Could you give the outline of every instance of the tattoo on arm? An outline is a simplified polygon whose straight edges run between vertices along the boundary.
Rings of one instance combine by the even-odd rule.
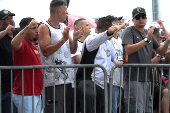
[[[20,35],[23,35],[25,32],[26,31],[30,28],[28,27],[27,27],[23,30],[24,31],[20,33]]]
[[[5,32],[6,31],[1,31],[0,34],[0,39],[1,39],[6,35]]]

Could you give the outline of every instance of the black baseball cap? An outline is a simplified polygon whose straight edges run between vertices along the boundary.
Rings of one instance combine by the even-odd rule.
[[[111,15],[109,15],[106,17],[112,20],[111,21],[120,20],[124,17],[123,16],[119,17],[115,17]]]
[[[138,8],[133,9],[132,16],[133,18],[139,14],[146,14],[146,13],[145,9],[141,7],[136,7]]]
[[[11,16],[15,16],[15,14],[10,12],[11,11],[7,10],[4,9],[0,11],[0,20],[4,19],[8,16],[10,15]]]

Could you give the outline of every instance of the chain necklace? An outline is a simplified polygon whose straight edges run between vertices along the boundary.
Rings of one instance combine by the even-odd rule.
[[[50,21],[49,19],[47,20],[50,25],[55,28],[58,29],[61,27],[59,25],[58,28],[53,25]]]

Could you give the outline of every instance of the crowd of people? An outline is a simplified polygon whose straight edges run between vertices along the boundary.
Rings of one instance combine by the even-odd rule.
[[[168,47],[170,43],[170,33],[166,30],[162,21],[158,20],[159,28],[152,26],[148,29],[144,29],[147,22],[147,17],[145,9],[141,7],[134,8],[132,12],[132,18],[133,26],[129,26],[129,21],[122,23],[120,21],[123,17],[117,17],[109,15],[99,18],[97,22],[96,33],[91,35],[91,28],[87,20],[83,18],[77,19],[74,23],[74,30],[72,38],[69,34],[70,25],[68,25],[67,8],[67,4],[63,1],[58,1],[52,0],[50,4],[50,17],[42,23],[40,25],[33,17],[27,17],[22,19],[19,24],[20,28],[15,28],[15,23],[13,19],[14,14],[8,10],[4,9],[0,11],[0,66],[18,66],[41,65],[58,65],[81,64],[98,64],[103,66],[107,72],[107,77],[108,99],[112,104],[111,109],[113,113],[117,113],[120,105],[119,97],[123,98],[125,108],[125,112],[135,113],[152,112],[152,107],[154,113],[160,112],[159,105],[161,104],[161,110],[163,113],[167,113],[168,107],[168,87],[164,84],[159,84],[165,82],[160,82],[162,75],[166,78],[170,74],[167,74],[167,68],[164,68],[163,75],[160,68],[150,68],[140,67],[138,72],[137,67],[132,67],[129,73],[129,67],[122,68],[123,64],[137,63],[138,64],[146,64],[169,63],[169,59],[170,51]],[[2,113],[11,113],[11,101],[13,101],[13,113],[33,113],[42,113],[42,97],[45,96],[44,111],[46,113],[54,113],[64,113],[64,108],[66,108],[66,113],[74,113],[74,88],[76,88],[76,113],[84,113],[85,110],[88,113],[105,113],[104,88],[104,73],[102,69],[97,67],[93,68],[89,67],[84,69],[80,68],[75,69],[69,68],[44,68],[44,74],[42,69],[24,69],[26,70],[16,69],[15,71],[7,70],[1,70],[1,85],[2,93],[1,97],[2,101]],[[113,66],[117,67],[114,71],[113,75],[110,75],[110,71]],[[109,75],[113,77],[113,82],[110,87]],[[45,86],[45,95],[42,95],[43,89],[43,83]],[[112,89],[112,100],[110,100],[110,89]],[[124,31],[119,37],[120,30]],[[24,88],[22,86],[22,80],[24,80]],[[22,95],[22,90],[24,89],[24,98]],[[161,102],[159,100],[159,96],[161,93]],[[76,78],[76,86],[73,85]],[[22,102],[23,97],[24,99],[24,105]],[[11,86],[11,81],[13,81],[12,87]],[[123,95],[119,94],[123,91]],[[34,97],[34,104],[32,101]],[[129,93],[129,87],[130,89],[130,96]],[[160,28],[162,31],[160,34]]]

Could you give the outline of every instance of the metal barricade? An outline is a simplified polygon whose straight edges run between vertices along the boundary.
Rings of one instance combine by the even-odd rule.
[[[136,105],[135,112],[138,113],[137,109],[138,105],[137,102],[138,104],[138,94],[141,92],[138,92],[139,73],[140,68],[143,67],[144,67],[146,72],[144,91],[145,94],[143,100],[144,98],[144,105],[146,102],[146,89],[147,83],[148,79],[147,81],[147,76],[149,76],[151,75],[148,75],[148,71],[150,71],[150,68],[153,68],[154,72],[153,70],[152,76],[153,74],[152,81],[155,81],[155,79],[158,79],[159,83],[159,99],[158,97],[159,101],[159,113],[161,113],[162,110],[163,112],[164,113],[169,113],[169,94],[170,96],[169,91],[169,86],[168,84],[168,88],[164,88],[166,89],[167,100],[167,104],[165,101],[164,104],[166,105],[162,106],[161,104],[162,100],[161,100],[163,95],[162,94],[163,90],[161,90],[162,84],[162,77],[163,69],[164,67],[168,67],[170,71],[170,64],[123,64],[123,67],[121,68],[128,67],[129,69],[129,75],[131,75],[131,69],[132,67],[136,67],[137,69],[137,84],[136,91],[137,89],[136,98],[136,102],[134,104]],[[112,113],[112,93],[113,81],[113,77],[114,70],[117,68],[113,67],[112,68],[110,74],[109,79],[110,88],[109,91],[110,89],[109,104],[109,113]],[[122,107],[120,104],[119,109],[119,113],[129,113],[130,108],[129,104],[130,106],[130,88],[129,86],[128,93],[128,104],[127,108],[125,112],[121,112],[121,107]],[[151,112],[153,113],[153,106],[154,102],[153,104],[154,94],[154,88],[155,82],[152,82],[152,105]],[[155,77],[155,72],[156,68],[160,68],[161,70],[161,76],[157,77]],[[121,86],[122,83],[121,79],[123,79],[121,78],[125,75],[122,74],[116,76],[120,76],[120,85]],[[121,94],[122,96],[121,87],[120,88],[120,93],[119,97],[120,97],[119,101],[120,103],[122,99]],[[129,80],[128,82],[130,87],[131,82],[130,80],[131,78],[131,76],[129,76]],[[164,107],[166,106],[166,110],[161,108]],[[145,108],[144,106],[143,112],[145,113]],[[170,81],[170,77],[168,76],[169,77],[169,81]],[[170,72],[169,70],[169,74],[170,76]],[[122,76],[120,75],[123,75],[123,76]],[[169,82],[167,83],[169,84]]]
[[[97,67],[102,69],[104,74],[104,92],[105,108],[105,113],[108,113],[108,104],[107,81],[107,72],[104,67],[100,65],[90,64],[84,64],[82,65],[78,64],[75,64],[71,65],[49,65],[33,66],[0,66],[0,106],[2,106],[2,102],[1,95],[2,94],[1,89],[1,70],[11,70],[11,108],[13,108],[12,93],[13,84],[12,77],[13,79],[12,71],[16,69],[21,69],[22,71],[22,106],[24,106],[24,74],[24,69],[32,69],[33,71],[33,93],[32,97],[34,97],[34,83],[37,81],[34,81],[34,75],[35,77],[34,70],[37,69],[42,68],[43,70],[43,90],[42,95],[43,107],[42,112],[44,113],[45,103],[45,87],[44,83],[45,77],[45,69],[48,68],[60,68],[64,69],[64,76],[65,74],[65,69],[68,68],[84,68],[84,79],[85,77],[85,68],[89,67],[96,68],[98,68]],[[74,75],[75,81],[74,79],[74,84],[75,88],[74,89],[74,113],[76,113],[76,78]],[[66,97],[65,90],[66,90],[65,83],[65,78],[64,80],[64,113],[66,113],[66,100],[65,95]],[[55,100],[55,82],[54,83],[54,95],[53,99]],[[55,113],[55,102],[53,102],[54,112]],[[34,104],[32,104],[32,111],[34,111]],[[85,109],[86,107],[85,100],[84,102],[84,107]],[[85,99],[86,101],[86,96],[84,93],[84,101]],[[2,107],[0,107],[0,113],[2,112]],[[32,98],[32,103],[34,103],[34,98]],[[22,113],[24,113],[24,109],[22,107]],[[13,109],[11,109],[11,113],[13,113]],[[85,90],[85,83],[84,85],[84,92]],[[86,113],[86,110],[84,109],[84,113]],[[53,80],[55,81],[55,80],[55,75]],[[95,104],[95,108],[93,109],[97,109]],[[94,88],[95,86],[95,81],[94,83]],[[96,102],[96,98],[94,101]],[[54,72],[55,74],[55,69]]]

